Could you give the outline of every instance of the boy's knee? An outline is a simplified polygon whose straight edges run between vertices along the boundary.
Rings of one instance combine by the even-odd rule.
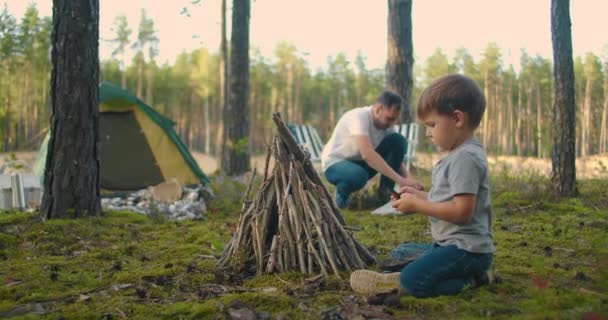
[[[417,298],[426,298],[432,296],[430,291],[428,287],[423,280],[421,275],[414,272],[405,272],[406,267],[401,273],[400,280],[402,288],[410,295]]]

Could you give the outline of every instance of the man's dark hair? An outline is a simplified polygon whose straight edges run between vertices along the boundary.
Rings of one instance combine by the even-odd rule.
[[[442,115],[451,115],[455,110],[459,110],[469,115],[470,122],[469,125],[473,128],[477,128],[485,111],[486,103],[482,90],[474,80],[466,76],[459,74],[452,74],[440,78],[432,82],[421,94],[418,101],[417,112],[419,118],[423,118],[430,113],[434,111]]]
[[[402,97],[398,94],[394,92],[389,90],[384,90],[378,97],[376,101],[376,103],[378,103],[386,107],[390,107],[394,106],[399,110],[401,110],[403,101]]]

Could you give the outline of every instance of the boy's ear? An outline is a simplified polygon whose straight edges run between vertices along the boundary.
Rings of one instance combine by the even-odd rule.
[[[467,114],[460,110],[455,110],[453,116],[456,122],[456,126],[459,128],[460,128],[464,127],[466,123]]]

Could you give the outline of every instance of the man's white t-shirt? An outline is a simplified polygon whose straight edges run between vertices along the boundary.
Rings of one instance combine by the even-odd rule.
[[[374,150],[386,136],[396,131],[392,127],[385,129],[379,129],[374,126],[372,115],[372,106],[367,106],[349,110],[340,118],[333,132],[331,137],[323,149],[321,156],[322,167],[323,171],[327,170],[331,165],[343,160],[362,160],[361,154],[356,144],[355,136],[369,136]]]

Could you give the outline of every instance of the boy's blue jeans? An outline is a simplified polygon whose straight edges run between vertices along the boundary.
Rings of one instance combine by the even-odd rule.
[[[369,166],[365,161],[361,160],[356,161],[348,160],[343,160],[332,165],[326,169],[324,173],[328,181],[332,184],[336,186],[337,193],[337,197],[336,201],[339,206],[344,205],[350,194],[364,187],[368,180],[376,175],[377,171]],[[398,133],[391,133],[384,138],[375,150],[387,163],[392,169],[399,173],[405,152],[406,148],[406,141],[404,137]],[[387,177],[382,175],[380,182],[380,187],[387,187],[392,189],[394,186],[394,181]]]
[[[453,295],[459,293],[466,287],[471,285],[474,277],[480,277],[490,268],[493,258],[493,253],[473,253],[462,250],[453,245],[442,247],[436,244],[428,245],[405,243],[392,250],[392,256],[396,258],[418,253],[423,253],[420,257],[406,266],[401,272],[400,283],[407,293],[419,298],[432,297],[442,295]]]

